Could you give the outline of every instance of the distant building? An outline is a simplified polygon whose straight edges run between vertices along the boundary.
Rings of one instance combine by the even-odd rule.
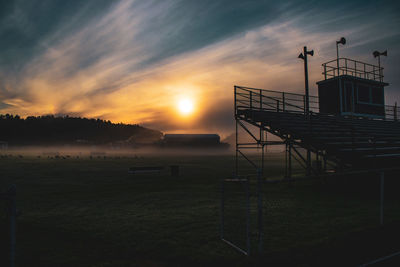
[[[220,136],[217,134],[165,134],[162,143],[165,147],[205,147],[210,148],[214,147],[218,148],[223,147],[227,147],[228,144],[220,142]]]

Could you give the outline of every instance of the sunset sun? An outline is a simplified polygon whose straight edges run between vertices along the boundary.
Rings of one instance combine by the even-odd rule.
[[[190,99],[181,99],[178,103],[178,108],[179,112],[183,115],[188,115],[192,113],[194,109],[194,105],[192,100]]]

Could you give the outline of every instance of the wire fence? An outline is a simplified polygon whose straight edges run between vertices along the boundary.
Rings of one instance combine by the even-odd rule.
[[[384,240],[389,236],[376,236],[371,233],[378,233],[383,226],[397,225],[400,221],[400,197],[396,190],[400,184],[398,171],[388,171],[382,178],[381,173],[360,173],[356,175],[348,174],[339,175],[322,178],[285,181],[284,177],[280,182],[265,180],[260,189],[254,176],[244,180],[226,179],[224,192],[225,196],[223,204],[225,217],[223,223],[224,234],[223,238],[230,241],[230,245],[240,247],[239,251],[245,254],[263,254],[276,255],[301,248],[317,250],[323,248],[321,257],[328,255],[331,249],[339,253],[347,253],[346,249],[350,251],[355,246],[360,246],[353,252],[351,263],[355,266],[374,258],[377,254],[367,255],[363,249],[376,248],[377,238]],[[387,248],[389,253],[391,248],[388,242]],[[261,198],[261,207],[257,204]],[[257,211],[261,209],[261,216]],[[343,254],[337,257],[345,257]]]

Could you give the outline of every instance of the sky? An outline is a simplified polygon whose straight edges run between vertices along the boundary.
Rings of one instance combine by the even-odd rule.
[[[321,64],[336,57],[336,41],[345,36],[348,43],[340,48],[340,56],[377,64],[371,52],[388,50],[388,56],[381,59],[386,82],[390,84],[386,89],[386,104],[400,103],[400,1],[317,1],[171,0],[125,0],[115,1],[101,0],[71,1],[59,0],[0,0],[0,113],[18,114],[23,117],[52,114],[106,119],[113,122],[134,123],[169,133],[218,133],[224,137],[234,130],[233,103],[233,85],[239,85],[280,91],[304,93],[304,77],[303,62],[297,57],[305,45],[316,53],[309,59],[310,93],[317,95],[317,82],[323,78]],[[193,111],[188,114],[179,110],[181,101],[191,101]]]

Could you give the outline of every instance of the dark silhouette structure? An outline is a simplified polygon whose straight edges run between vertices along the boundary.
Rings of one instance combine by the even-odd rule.
[[[383,69],[382,67],[369,64],[346,58],[340,58],[336,61],[334,60],[323,64],[324,72],[324,80],[318,82],[319,108],[320,106],[320,113],[381,118],[385,118],[386,113],[385,109],[384,94],[384,88],[388,83],[383,82]]]
[[[399,171],[400,153],[400,128],[398,105],[390,106],[384,104],[384,87],[389,85],[383,81],[383,67],[373,65],[346,58],[339,58],[322,64],[324,79],[318,82],[319,96],[308,96],[307,54],[313,55],[313,51],[308,51],[304,46],[304,54],[298,55],[305,62],[305,95],[238,86],[234,86],[234,114],[236,122],[236,160],[235,173],[233,178],[223,180],[222,185],[221,210],[221,239],[246,255],[250,253],[250,240],[251,236],[249,228],[250,205],[249,180],[256,177],[257,215],[257,232],[258,250],[262,252],[263,240],[263,215],[262,184],[274,182],[284,182],[300,179],[364,173],[376,173],[380,179],[380,223],[383,224],[384,177],[386,171]],[[246,223],[246,247],[240,246],[226,239],[224,233],[225,185],[233,182],[239,184],[244,188],[247,208]],[[286,149],[285,180],[266,180],[264,166],[266,147],[271,145],[285,145]],[[293,175],[293,161],[297,162],[306,172],[299,177]],[[254,168],[254,173],[248,173],[248,169],[238,158],[244,158],[247,163]],[[238,135],[243,131],[252,142],[242,142]],[[267,133],[279,137],[282,141],[269,141]],[[261,155],[257,158],[248,150],[259,151]],[[345,44],[346,40],[342,38],[335,45]]]
[[[324,80],[318,82],[319,97],[238,86],[234,86],[235,98],[235,116],[237,128],[241,127],[254,139],[254,143],[241,143],[237,140],[236,149],[237,159],[241,154],[257,169],[263,173],[264,147],[268,145],[282,144],[286,145],[287,157],[287,169],[286,176],[290,179],[292,170],[291,162],[294,158],[306,169],[306,175],[320,175],[330,169],[335,171],[356,170],[362,170],[367,167],[376,169],[396,167],[396,163],[400,158],[400,124],[398,120],[399,112],[397,105],[389,106],[384,104],[384,86],[389,85],[383,81],[383,68],[373,65],[345,58],[340,58],[323,64],[323,70]],[[261,149],[261,165],[257,166],[254,161],[245,156],[244,149],[253,148]],[[281,138],[283,142],[267,141],[267,132]],[[303,156],[300,148],[313,153],[314,159],[308,156]],[[259,136],[254,134],[249,130],[250,125],[259,129]],[[236,173],[241,173],[237,160]]]

